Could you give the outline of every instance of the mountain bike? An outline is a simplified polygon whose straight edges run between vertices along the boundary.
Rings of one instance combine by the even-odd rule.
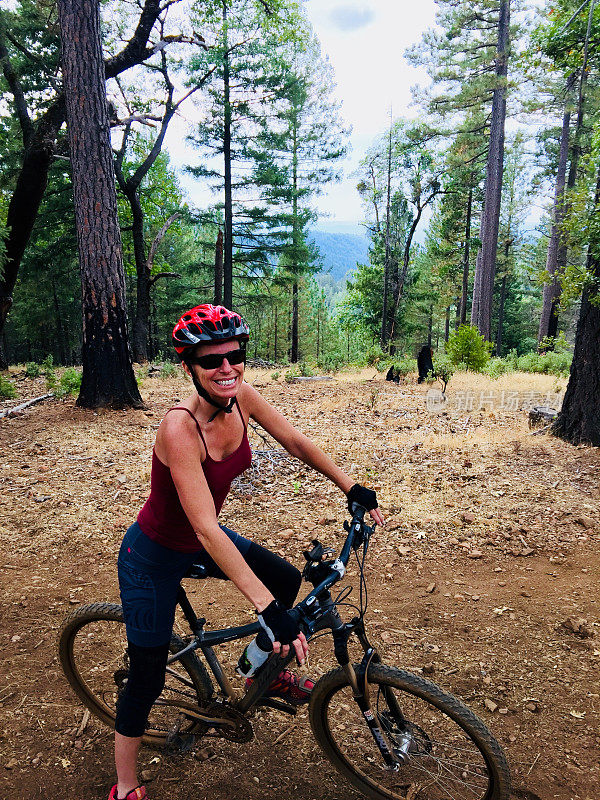
[[[310,550],[304,552],[306,563],[302,576],[314,587],[292,611],[309,640],[318,635],[331,635],[337,667],[324,674],[315,684],[308,706],[311,729],[325,756],[356,789],[375,800],[509,800],[511,775],[502,748],[483,722],[457,698],[421,676],[384,664],[366,633],[367,588],[364,566],[373,528],[364,522],[365,509],[358,508],[344,527],[347,534],[339,556],[314,539]],[[172,635],[164,690],[152,710],[144,737],[146,745],[186,748],[198,737],[217,736],[239,744],[253,739],[252,713],[260,707],[295,714],[296,708],[279,699],[264,696],[268,686],[294,657],[272,654],[257,672],[247,691],[238,694],[230,682],[213,648],[219,644],[257,635],[260,623],[207,631],[205,619],[197,616],[181,586],[177,600],[191,631],[187,636]],[[66,677],[80,699],[95,716],[114,728],[117,701],[128,678],[127,642],[121,605],[95,602],[75,609],[64,621],[59,636],[60,661]],[[351,554],[355,553],[360,581],[359,606],[347,602],[351,587],[343,588],[334,599],[330,589],[344,577]],[[350,662],[348,643],[351,637],[356,637],[364,654],[359,664]],[[187,577],[205,578],[205,568],[194,565]],[[357,615],[344,623],[339,609],[354,608]]]

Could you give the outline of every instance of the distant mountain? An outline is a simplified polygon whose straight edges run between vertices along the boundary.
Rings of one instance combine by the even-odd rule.
[[[336,233],[314,229],[308,234],[319,250],[323,267],[323,272],[330,274],[335,284],[343,281],[348,273],[356,268],[357,263],[364,263],[368,261],[368,251],[369,243],[367,238],[359,234],[345,233]]]

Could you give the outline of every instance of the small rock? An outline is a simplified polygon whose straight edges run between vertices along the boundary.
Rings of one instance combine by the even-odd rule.
[[[594,637],[594,631],[589,627],[586,619],[582,618],[577,618],[571,617],[564,621],[561,626],[568,631],[583,639]]]
[[[13,768],[19,764],[18,759],[14,758],[12,758],[5,764],[5,768],[9,770],[13,769]]]
[[[423,674],[433,674],[435,671],[435,666],[434,662],[429,664],[424,664],[422,668]]]
[[[509,711],[509,709],[505,707],[501,708],[499,708],[498,713],[502,715],[507,715]]]
[[[15,643],[21,641],[21,636],[17,634],[16,634],[11,637],[11,642]]]
[[[397,548],[399,555],[404,556],[408,555],[410,552],[410,548],[405,546],[400,546]]]
[[[195,752],[195,758],[200,761],[205,761],[209,759],[214,756],[215,752],[214,748],[210,747],[204,747]]]
[[[525,708],[531,712],[532,713],[539,713],[539,708],[538,706],[535,702],[531,701],[525,704]]]
[[[286,540],[290,539],[294,534],[294,530],[292,529],[285,529],[279,533],[279,538]]]
[[[155,776],[155,771],[146,769],[141,771],[141,779],[145,782],[149,782],[153,780]]]
[[[490,713],[494,713],[498,708],[498,704],[497,704],[492,700],[488,698],[487,697],[484,701],[484,705],[485,707]]]
[[[431,582],[426,588],[426,592],[429,593],[433,593],[436,589],[436,584],[435,582]]]
[[[526,547],[521,550],[520,555],[526,557],[531,555],[536,551],[532,548]]]
[[[480,596],[478,595],[472,595],[471,598],[472,601],[478,601],[480,600]]]
[[[590,529],[594,527],[595,523],[593,519],[587,516],[581,515],[575,518],[574,522],[580,524],[586,529]]]
[[[477,559],[482,558],[483,554],[480,550],[472,550],[467,553],[468,557],[472,559]]]
[[[475,520],[475,515],[469,512],[463,512],[461,515],[461,519],[464,523],[469,524],[473,523]]]

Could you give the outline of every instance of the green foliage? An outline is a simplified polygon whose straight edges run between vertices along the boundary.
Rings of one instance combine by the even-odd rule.
[[[177,365],[172,362],[164,362],[161,366],[159,376],[160,374],[160,378],[165,379],[172,378],[178,375],[179,371]]]
[[[311,366],[305,361],[301,361],[298,365],[300,376],[305,377],[314,377],[315,373]]]
[[[461,363],[466,365],[467,370],[481,372],[489,360],[492,344],[486,341],[475,326],[463,325],[451,334],[446,345],[446,350],[450,357],[452,364],[457,365]]]
[[[391,363],[395,373],[401,377],[405,377],[410,374],[418,372],[417,362],[416,359],[406,356],[402,356],[402,357],[394,359]]]
[[[82,373],[72,367],[68,367],[62,374],[58,380],[54,392],[55,396],[62,398],[72,395],[78,395],[81,387]]]
[[[42,362],[42,372],[46,382],[46,388],[51,391],[55,391],[57,385],[57,381],[53,357],[50,353]]]
[[[492,357],[482,371],[485,374],[494,379],[496,379],[505,374],[513,372],[514,368],[512,363],[512,359],[505,359],[494,357]]]
[[[40,376],[41,372],[40,365],[35,362],[28,362],[26,366],[26,378],[36,378]]]
[[[275,381],[277,381],[279,378],[281,374],[279,371],[274,371],[276,372],[271,373],[271,379]]]
[[[456,365],[452,363],[452,361],[448,354],[442,353],[438,353],[435,358],[434,363],[434,367],[437,380],[438,379],[442,382],[443,386],[443,392],[456,370]]]
[[[294,382],[294,379],[300,376],[300,370],[298,366],[294,366],[288,370],[284,373],[284,380],[288,383]]]
[[[376,367],[379,372],[381,372],[389,368],[388,357],[383,351],[379,345],[372,345],[367,351],[364,358],[364,363],[368,366]]]
[[[568,352],[559,353],[550,351],[543,354],[532,352],[519,356],[517,360],[517,368],[519,371],[545,374],[552,374],[558,377],[568,377],[572,359],[572,353]]]
[[[0,397],[4,398],[11,399],[15,398],[17,394],[16,389],[13,383],[7,378],[0,373]]]

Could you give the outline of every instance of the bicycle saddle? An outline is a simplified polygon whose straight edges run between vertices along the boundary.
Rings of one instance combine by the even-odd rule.
[[[192,564],[192,565],[184,577],[198,579],[203,579],[208,577],[208,572],[207,567],[203,564]]]

